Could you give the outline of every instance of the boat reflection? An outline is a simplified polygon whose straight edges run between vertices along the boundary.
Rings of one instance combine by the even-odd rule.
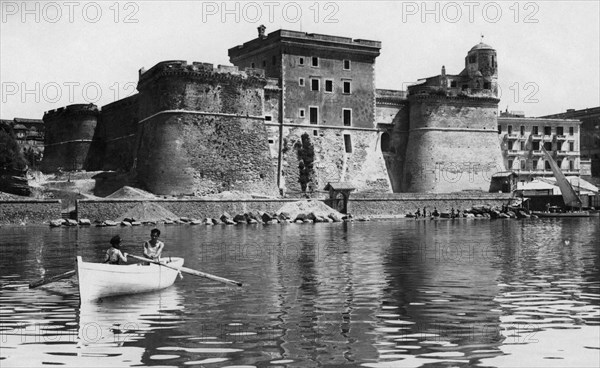
[[[176,287],[170,287],[162,291],[109,298],[94,302],[83,302],[80,307],[78,337],[77,341],[78,357],[91,358],[102,358],[102,366],[112,365],[112,359],[116,365],[123,365],[124,362],[132,364],[141,363],[144,352],[150,347],[146,341],[149,335],[164,329],[175,329],[184,322],[178,312],[184,310],[183,299]]]

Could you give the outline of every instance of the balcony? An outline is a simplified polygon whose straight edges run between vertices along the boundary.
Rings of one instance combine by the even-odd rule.
[[[507,154],[510,156],[512,156],[525,155],[525,151],[519,150],[509,150],[511,149],[507,150]]]
[[[542,156],[544,155],[543,151],[539,150],[532,150],[531,153],[532,151],[532,155],[537,156]]]
[[[510,133],[506,135],[509,140],[515,140],[519,138],[519,134],[515,133]]]
[[[555,155],[559,157],[561,157],[568,156],[569,152],[568,151],[564,151],[558,150],[560,151],[555,151]]]
[[[530,135],[532,140],[542,140],[543,136],[544,135],[538,134],[532,134]]]
[[[555,135],[555,140],[559,141],[563,141],[566,140],[566,136],[564,135]]]

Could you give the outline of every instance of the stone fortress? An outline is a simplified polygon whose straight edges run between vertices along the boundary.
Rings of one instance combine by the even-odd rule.
[[[262,25],[257,38],[228,50],[232,66],[180,61],[163,61],[148,70],[140,69],[136,94],[99,108],[94,105],[72,105],[46,112],[43,118],[46,130],[42,171],[65,170],[112,171],[127,173],[128,183],[161,195],[202,195],[231,190],[275,196],[283,181],[289,191],[322,190],[328,182],[347,182],[361,192],[382,192],[450,193],[468,190],[489,192],[492,174],[506,170],[498,136],[497,60],[495,49],[483,43],[476,45],[466,54],[464,71],[457,75],[442,73],[409,87],[407,91],[375,89],[375,61],[381,50],[381,42],[285,30],[278,30],[267,35]]]

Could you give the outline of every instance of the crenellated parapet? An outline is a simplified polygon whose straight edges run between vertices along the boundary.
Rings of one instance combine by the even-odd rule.
[[[190,64],[182,60],[173,60],[160,62],[148,70],[143,68],[139,70],[139,75],[138,90],[145,88],[148,84],[152,83],[161,78],[168,77],[185,77],[200,82],[229,82],[233,81],[251,85],[263,86],[267,83],[264,77],[264,69],[248,68],[240,70],[235,66],[218,65],[216,68],[212,63],[194,62]]]

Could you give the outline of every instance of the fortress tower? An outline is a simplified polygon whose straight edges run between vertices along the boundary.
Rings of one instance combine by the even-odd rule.
[[[237,67],[220,66],[214,69],[212,64],[196,63],[189,65],[184,61],[166,61],[156,65],[149,70],[140,70],[138,88],[139,94],[138,101],[139,117],[134,168],[137,174],[137,180],[145,188],[156,194],[171,195],[216,193],[227,190],[231,190],[276,195],[275,172],[272,168],[263,113],[264,87],[267,83],[262,70],[239,71]]]
[[[87,164],[90,157],[90,151],[99,115],[98,106],[91,104],[75,104],[46,112],[43,117],[46,132],[44,146],[44,155],[41,166],[43,172],[53,172],[60,168],[63,170],[82,170],[87,169]]]
[[[472,48],[465,59],[465,68],[459,75],[447,75],[443,66],[442,74],[427,79],[422,83],[408,88],[409,113],[409,137],[405,155],[406,159],[402,177],[402,191],[413,192],[445,193],[472,190],[489,191],[492,174],[505,170],[497,134],[497,67],[496,52],[491,46],[481,43]]]

